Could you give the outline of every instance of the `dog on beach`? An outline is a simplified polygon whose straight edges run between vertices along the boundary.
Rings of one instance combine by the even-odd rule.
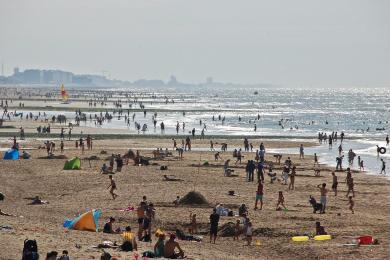
[[[313,209],[313,213],[317,213],[317,211],[321,212],[322,210],[322,205],[321,203],[317,203],[317,202],[314,197],[310,196],[309,203],[312,205]]]

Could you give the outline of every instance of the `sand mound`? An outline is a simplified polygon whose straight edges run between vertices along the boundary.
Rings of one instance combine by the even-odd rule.
[[[188,193],[184,196],[184,197],[180,199],[180,204],[193,205],[193,204],[200,205],[204,205],[208,204],[208,203],[205,197],[201,194],[198,192],[192,191]]]
[[[48,156],[38,157],[38,159],[68,159],[68,157],[64,155],[50,155]]]
[[[99,160],[101,159],[97,156],[93,155],[89,157],[86,157],[83,159],[88,160]]]
[[[99,153],[102,154],[107,154],[107,151],[103,150]]]
[[[235,223],[231,222],[229,222],[221,226],[219,234],[223,237],[231,237],[235,235]]]

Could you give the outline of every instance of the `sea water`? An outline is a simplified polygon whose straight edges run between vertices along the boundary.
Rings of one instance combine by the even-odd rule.
[[[390,89],[382,88],[314,88],[248,87],[227,87],[210,85],[206,86],[187,87],[183,86],[159,88],[114,88],[105,90],[113,92],[113,100],[121,99],[123,103],[123,114],[119,120],[116,114],[110,122],[105,122],[99,127],[106,128],[115,134],[115,129],[125,129],[130,133],[137,134],[134,123],[147,124],[148,130],[139,134],[151,135],[161,135],[160,123],[165,122],[165,134],[175,135],[177,121],[180,126],[179,135],[190,135],[190,131],[195,127],[195,134],[199,135],[203,128],[206,136],[246,136],[250,138],[286,138],[290,139],[303,138],[315,141],[319,132],[329,133],[338,132],[338,136],[343,131],[349,140],[345,141],[343,148],[346,153],[351,148],[364,160],[366,169],[375,172],[379,172],[380,164],[376,151],[376,145],[384,146],[383,141],[388,133],[390,113],[390,106],[388,101],[390,96]],[[130,127],[126,124],[124,117],[129,107],[125,97],[119,93],[137,93],[139,101],[142,101],[148,111],[145,117],[143,112],[135,112],[135,123],[131,120],[133,113],[130,109]],[[338,142],[330,150],[327,144],[305,149],[307,154],[317,153],[322,161],[334,165],[337,154]],[[71,119],[75,117],[75,113],[67,111],[46,111],[49,117],[59,113],[64,114]],[[97,112],[85,112],[88,117],[101,114]],[[156,113],[157,127],[153,127],[153,120],[154,112]],[[95,127],[94,121],[87,120],[86,125]],[[387,161],[389,153],[379,156]],[[283,151],[298,152],[298,148],[294,150],[288,149]],[[108,102],[107,108],[113,108],[113,104]],[[165,103],[166,99],[175,101]],[[135,103],[132,108],[139,108]],[[181,129],[184,121],[185,129]],[[347,165],[346,157],[343,165]],[[218,120],[219,116],[225,120]]]

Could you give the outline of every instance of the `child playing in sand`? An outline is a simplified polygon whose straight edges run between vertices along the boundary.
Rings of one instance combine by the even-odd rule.
[[[316,235],[327,235],[327,232],[326,234],[325,230],[323,226],[322,227],[319,221],[317,221],[316,224]]]
[[[252,224],[250,221],[247,225],[246,232],[245,231],[246,235],[247,245],[250,246],[252,242]]]
[[[116,197],[118,197],[118,195],[114,193],[114,191],[116,188],[116,184],[112,176],[113,175],[109,175],[110,185],[106,188],[109,189],[110,189],[110,193],[115,201]]]
[[[353,215],[354,213],[354,208],[353,210],[354,206],[354,202],[352,198],[354,197],[350,196],[348,197],[349,199],[348,203],[349,205],[349,211],[350,209]]]
[[[196,234],[197,232],[197,225],[196,214],[194,214],[190,213],[190,224],[189,233],[192,234]]]
[[[240,219],[236,220],[236,225],[235,223],[234,232],[235,232],[234,235],[233,240],[237,240],[239,239],[240,229],[240,220],[238,220]]]
[[[283,206],[284,209],[287,209],[284,204],[284,196],[282,192],[283,191],[279,191],[278,196],[278,201],[276,206],[276,210],[280,210],[280,209],[279,205]]]

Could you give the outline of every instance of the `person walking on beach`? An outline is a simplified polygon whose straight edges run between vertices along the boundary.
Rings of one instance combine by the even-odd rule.
[[[263,184],[261,180],[259,181],[258,182],[258,188],[257,188],[255,204],[254,210],[257,210],[258,209],[257,204],[258,206],[258,201],[260,201],[260,210],[262,210],[263,204]]]
[[[293,166],[289,177],[290,177],[290,181],[288,189],[294,190],[294,186],[296,173],[296,166]]]
[[[385,162],[383,158],[381,158],[382,166],[380,174],[384,173],[385,175],[386,173],[386,166]]]
[[[335,172],[332,172],[332,191],[333,191],[335,196],[337,196],[337,188],[338,184],[337,175],[336,177]]]
[[[314,155],[314,166],[318,165],[317,166],[319,165],[318,158],[317,154],[315,152]]]
[[[210,151],[215,151],[214,146],[214,144],[212,140],[210,140]]]
[[[336,167],[336,171],[338,170],[342,171],[342,164],[343,156],[338,156],[340,157],[336,157],[336,164],[337,162]]]
[[[281,209],[279,206],[279,205],[283,206],[284,209],[287,210],[286,206],[284,204],[284,196],[282,191],[279,191],[278,194],[278,201],[276,207],[277,212],[278,210],[282,210]]]
[[[340,144],[338,148],[339,154],[340,157],[343,151],[342,144]]]
[[[320,198],[320,202],[322,205],[322,209],[320,213],[323,214],[325,213],[326,206],[327,200],[327,196],[328,190],[326,188],[326,183],[324,183],[321,185],[316,186],[319,188],[321,196]]]
[[[116,184],[112,176],[113,175],[109,175],[110,185],[106,188],[111,190],[109,191],[115,201],[115,199],[119,196],[115,193],[114,192],[115,189],[117,189]]]
[[[348,197],[350,192],[352,192],[352,196],[355,197],[354,186],[354,182],[352,177],[348,179],[347,184],[348,188],[347,192],[346,197]]]
[[[218,225],[220,216],[216,213],[216,209],[214,207],[213,212],[210,216],[210,244],[213,240],[214,245],[216,240],[218,231]]]
[[[300,159],[304,159],[304,148],[302,143],[300,146],[299,152],[300,150]]]

